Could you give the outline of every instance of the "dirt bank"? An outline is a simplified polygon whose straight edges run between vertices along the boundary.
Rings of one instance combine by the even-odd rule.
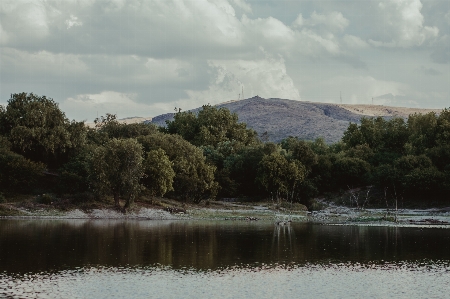
[[[309,212],[302,205],[298,205],[286,208],[274,204],[270,202],[248,203],[212,201],[202,203],[198,205],[188,205],[170,201],[166,201],[157,205],[150,205],[137,203],[134,208],[125,212],[107,206],[89,209],[74,208],[67,210],[61,210],[50,206],[36,205],[0,204],[0,218],[47,219],[129,219],[152,220],[201,220],[246,221],[269,221],[285,223],[294,222],[306,222],[326,224],[353,225],[369,225],[436,226],[450,228],[450,208],[416,209],[401,209],[397,211],[382,209],[359,209],[336,205],[332,203],[325,203],[325,209]]]

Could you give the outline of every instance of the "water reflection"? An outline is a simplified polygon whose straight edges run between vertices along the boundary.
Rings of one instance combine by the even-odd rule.
[[[41,220],[1,220],[0,225],[0,297],[13,298],[180,298],[296,298],[365,298],[443,298],[450,293],[450,235],[448,229],[350,226],[335,226],[304,224],[276,225],[270,223],[238,222],[131,221]]]
[[[279,225],[275,226],[271,223],[239,222],[132,221],[40,220],[1,220],[0,225],[0,271],[11,273],[31,273],[81,268],[88,266],[129,267],[140,267],[158,265],[169,266],[174,269],[190,268],[201,270],[211,270],[244,265],[286,265],[291,264],[357,262],[361,263],[390,261],[395,262],[421,260],[450,260],[450,235],[447,229],[434,229],[387,227],[335,226],[304,224]]]
[[[280,260],[282,256],[287,257],[288,260],[293,258],[295,255],[296,242],[295,237],[294,228],[288,223],[276,223],[274,226],[274,230],[273,232],[271,254],[272,258],[276,260]]]

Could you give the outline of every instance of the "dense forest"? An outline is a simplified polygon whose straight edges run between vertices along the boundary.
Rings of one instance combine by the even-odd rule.
[[[41,194],[52,194],[47,200],[66,198],[81,201],[87,198],[98,200],[113,198],[116,206],[120,206],[120,199],[125,200],[125,209],[142,196],[164,196],[178,200],[197,203],[205,199],[224,198],[243,198],[298,202],[311,206],[312,198],[352,190],[367,190],[374,202],[426,202],[446,201],[450,190],[450,110],[445,109],[438,115],[434,113],[412,115],[407,119],[362,118],[360,124],[350,123],[341,141],[330,145],[319,138],[313,141],[300,140],[295,137],[289,137],[278,144],[261,141],[253,130],[238,121],[238,117],[225,108],[217,108],[207,105],[197,113],[180,111],[163,127],[147,124],[122,124],[111,114],[95,119],[95,127],[90,128],[83,122],[69,121],[53,99],[33,94],[21,93],[12,95],[5,107],[0,106],[0,202],[15,194],[41,195],[43,203],[47,198]],[[356,205],[364,204],[354,195]]]

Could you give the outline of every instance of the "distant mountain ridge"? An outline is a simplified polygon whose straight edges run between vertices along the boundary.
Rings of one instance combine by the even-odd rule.
[[[264,134],[269,141],[278,142],[290,136],[296,136],[302,139],[313,140],[319,137],[323,137],[327,143],[331,143],[338,142],[342,137],[350,122],[356,123],[360,122],[361,117],[366,116],[370,117],[377,116],[382,116],[386,118],[391,118],[395,116],[406,117],[410,114],[417,112],[425,113],[431,111],[439,111],[428,109],[404,108],[370,105],[341,105],[325,103],[308,102],[274,98],[266,99],[257,96],[239,101],[232,101],[215,105],[218,108],[224,107],[237,114],[240,122],[244,122],[249,127],[255,130],[260,137]],[[151,122],[159,126],[165,126],[165,120],[173,120],[174,113],[168,113],[152,118]],[[199,111],[202,107],[190,110],[194,112]]]

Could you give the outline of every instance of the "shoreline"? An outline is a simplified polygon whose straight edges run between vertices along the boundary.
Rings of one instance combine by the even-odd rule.
[[[183,220],[196,221],[200,220],[223,221],[246,221],[251,222],[268,221],[285,224],[294,223],[313,223],[329,225],[381,226],[410,227],[431,227],[450,228],[450,208],[412,209],[402,209],[397,211],[397,223],[395,219],[395,211],[388,212],[384,209],[366,209],[362,210],[340,206],[330,206],[322,210],[310,212],[304,211],[273,210],[261,205],[241,205],[235,204],[229,205],[225,204],[223,208],[215,208],[201,207],[189,208],[184,212],[171,213],[163,209],[158,208],[138,207],[124,213],[111,208],[102,208],[83,211],[77,208],[67,211],[63,211],[55,209],[41,209],[31,210],[16,208],[18,215],[1,215],[0,219],[37,220],[113,220]]]

